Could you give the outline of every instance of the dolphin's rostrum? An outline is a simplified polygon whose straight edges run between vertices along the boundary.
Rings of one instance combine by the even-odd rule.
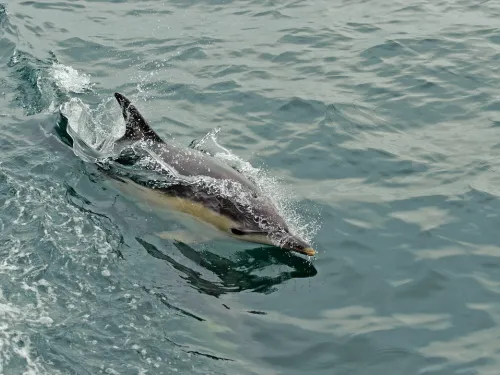
[[[160,170],[160,173],[169,173],[169,168],[173,168],[176,174],[187,178],[189,182],[180,180],[176,183],[156,186],[136,180],[119,178],[122,182],[135,185],[147,195],[155,195],[155,200],[167,204],[171,209],[188,214],[199,220],[211,225],[230,236],[240,240],[276,246],[312,256],[315,252],[310,245],[290,232],[287,224],[271,201],[261,193],[258,187],[242,174],[214,157],[194,149],[188,149],[163,141],[149,125],[133,104],[123,95],[115,92],[115,97],[120,105],[126,125],[125,135],[116,142],[121,146],[131,145],[139,141],[145,142],[149,155],[153,155],[159,163],[169,167]],[[118,162],[128,163],[131,161],[119,158]],[[137,154],[134,163],[143,156]]]

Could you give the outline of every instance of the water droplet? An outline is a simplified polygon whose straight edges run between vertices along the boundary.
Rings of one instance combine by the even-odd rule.
[[[53,319],[47,316],[43,317],[40,317],[39,320],[40,323],[49,326],[47,325],[52,325],[53,321]]]

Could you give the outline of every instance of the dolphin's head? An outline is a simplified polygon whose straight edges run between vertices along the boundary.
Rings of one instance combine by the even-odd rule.
[[[232,225],[228,230],[231,236],[240,240],[257,243],[281,247],[281,248],[311,256],[315,255],[316,252],[309,243],[306,242],[299,237],[291,233],[288,226],[273,204],[267,199],[260,198],[253,202],[251,210],[240,210],[237,221],[233,216]]]

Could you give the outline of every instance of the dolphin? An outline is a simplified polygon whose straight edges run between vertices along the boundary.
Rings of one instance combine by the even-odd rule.
[[[213,227],[235,239],[278,247],[310,256],[316,255],[316,251],[309,244],[299,237],[291,233],[287,224],[269,198],[265,196],[256,185],[240,172],[205,152],[165,142],[151,127],[130,100],[120,93],[113,94],[121,108],[126,127],[125,134],[115,142],[122,150],[131,149],[138,141],[143,143],[145,152],[131,152],[124,156],[120,155],[114,162],[125,165],[135,164],[144,165],[144,158],[153,156],[155,161],[161,167],[155,169],[154,173],[184,177],[171,184],[156,184],[152,181],[147,181],[110,175],[124,184],[131,184],[142,190],[143,196],[156,204],[160,202],[172,210],[187,214]]]

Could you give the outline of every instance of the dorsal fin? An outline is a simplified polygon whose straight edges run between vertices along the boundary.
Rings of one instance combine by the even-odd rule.
[[[165,143],[150,126],[137,109],[126,97],[116,92],[114,95],[122,110],[122,112],[126,125],[126,130],[124,136],[119,140],[142,140],[140,139],[150,140],[161,143]]]

